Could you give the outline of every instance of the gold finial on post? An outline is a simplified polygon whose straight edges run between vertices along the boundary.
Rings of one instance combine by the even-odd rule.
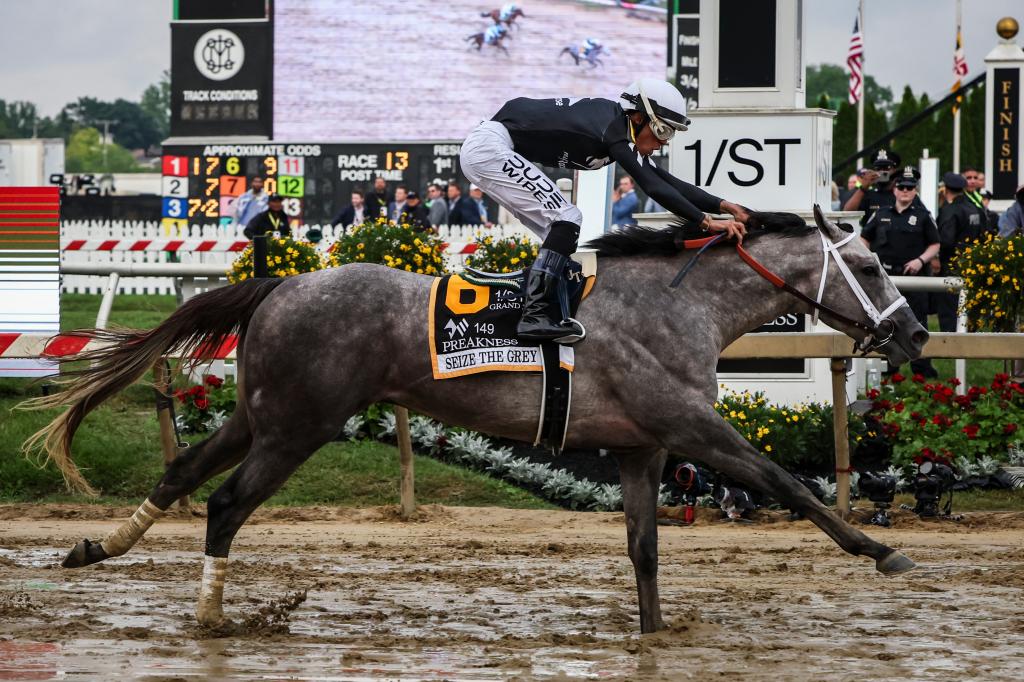
[[[996,29],[999,36],[1008,41],[1015,37],[1019,30],[1019,25],[1016,19],[1009,17],[1004,17],[997,22]]]

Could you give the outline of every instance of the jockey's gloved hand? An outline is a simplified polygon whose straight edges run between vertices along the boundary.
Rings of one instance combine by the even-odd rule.
[[[703,229],[714,232],[725,232],[729,238],[735,239],[742,244],[743,237],[746,233],[746,228],[744,224],[736,220],[726,219],[716,220],[706,215],[702,225]]]

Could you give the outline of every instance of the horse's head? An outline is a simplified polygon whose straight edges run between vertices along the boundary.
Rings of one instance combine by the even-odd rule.
[[[858,342],[858,346],[866,350],[876,349],[885,355],[891,364],[896,365],[918,358],[929,337],[927,330],[919,323],[908,305],[881,266],[875,255],[853,233],[852,228],[844,229],[826,219],[819,207],[815,205],[814,216],[820,235],[827,274],[822,291],[818,291],[820,301],[837,313],[850,319],[844,321],[823,311],[822,316],[831,326],[842,331]]]

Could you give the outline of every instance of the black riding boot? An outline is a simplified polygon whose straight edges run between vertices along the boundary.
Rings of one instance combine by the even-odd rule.
[[[531,341],[553,340],[559,343],[571,344],[583,339],[586,331],[581,324],[563,314],[558,292],[560,284],[564,278],[569,257],[542,247],[539,252],[537,258],[526,276],[522,318],[516,327],[519,338]]]

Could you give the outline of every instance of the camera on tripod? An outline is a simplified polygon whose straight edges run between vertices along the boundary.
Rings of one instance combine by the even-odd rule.
[[[951,515],[953,493],[952,488],[956,481],[956,474],[951,467],[943,463],[929,459],[919,463],[918,472],[913,481],[914,489],[915,505],[912,510],[922,518],[932,518]],[[947,490],[950,496],[940,514],[940,499]]]
[[[887,511],[891,506],[895,496],[896,488],[896,480],[893,476],[865,471],[861,473],[858,483],[858,489],[862,495],[866,495],[869,500],[874,503],[875,511],[869,522],[870,524],[885,527],[891,526],[891,521],[888,515]]]

